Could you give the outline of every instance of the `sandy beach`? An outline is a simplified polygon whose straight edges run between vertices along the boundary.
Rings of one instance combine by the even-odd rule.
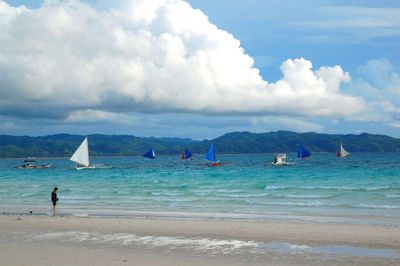
[[[90,217],[58,217],[2,215],[0,219],[0,265],[183,265],[349,265],[400,265],[400,227],[365,225],[299,223],[218,220],[182,219],[98,218]]]

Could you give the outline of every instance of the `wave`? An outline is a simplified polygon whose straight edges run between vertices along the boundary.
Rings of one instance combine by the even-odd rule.
[[[265,186],[265,190],[288,190],[293,189],[314,190],[336,190],[357,191],[386,191],[392,189],[400,189],[400,187],[396,186],[385,186],[365,187],[359,187],[339,186],[289,186],[269,185]]]
[[[362,208],[367,209],[372,209],[393,210],[400,210],[400,205],[384,205],[362,204],[347,204],[331,202],[330,203],[317,201],[299,202],[292,201],[262,202],[258,202],[251,200],[245,200],[247,203],[252,204],[260,204],[270,206],[279,206],[302,207],[327,207],[332,208],[336,207],[345,208],[358,209]]]
[[[93,196],[60,196],[58,197],[62,200],[92,200],[96,198]]]
[[[33,196],[37,193],[24,193],[26,194],[22,194],[21,197],[28,197]]]
[[[72,232],[52,233],[47,233],[35,235],[33,239],[40,240],[54,240],[66,242],[80,242],[87,241],[106,244],[108,245],[113,244],[122,245],[124,246],[137,243],[147,246],[154,247],[185,247],[192,250],[214,250],[219,253],[229,253],[242,248],[257,248],[257,242],[231,239],[232,240],[224,240],[208,238],[187,238],[179,236],[156,236],[148,235],[140,236],[129,233],[125,233],[105,234],[94,232],[84,232],[70,231]]]
[[[192,198],[186,199],[180,199],[174,198],[176,199],[166,198],[157,198],[153,200],[156,200],[154,201],[161,202],[192,202],[197,200]]]
[[[218,196],[229,198],[239,198],[237,199],[242,198],[260,198],[268,196],[268,194],[222,194]]]
[[[316,194],[306,195],[286,194],[274,194],[265,193],[261,194],[222,194],[218,195],[219,197],[226,198],[235,198],[239,199],[246,198],[278,198],[297,199],[328,199],[336,197],[336,195],[328,194],[330,195],[320,195]]]
[[[369,187],[364,189],[367,191],[372,191],[385,190],[392,189],[390,188],[394,188],[396,187],[384,186],[379,186],[377,187]]]
[[[294,187],[282,186],[268,185],[270,186],[266,186],[265,189],[266,190],[278,190],[292,188],[296,188]]]
[[[276,202],[257,202],[250,200],[246,200],[244,201],[250,204],[260,204],[270,206],[286,206],[305,207],[315,207],[328,206],[332,206],[327,204],[323,204],[323,203],[318,201],[302,202],[288,202],[284,201]]]
[[[398,194],[389,194],[385,195],[386,198],[395,199],[396,198],[400,198],[400,195]]]
[[[360,204],[356,206],[352,206],[355,207],[359,208],[374,209],[399,209],[400,211],[400,205],[380,205],[364,204]]]
[[[272,197],[276,198],[280,198],[297,199],[327,199],[335,197],[337,195],[303,195],[285,194],[277,194],[275,195],[271,195]]]
[[[163,192],[151,192],[151,195],[156,196],[181,196],[184,194],[179,193]]]

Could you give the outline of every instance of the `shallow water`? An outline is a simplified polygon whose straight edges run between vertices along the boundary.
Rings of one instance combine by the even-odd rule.
[[[76,171],[74,164],[67,159],[42,159],[37,163],[52,163],[52,169],[19,169],[15,167],[22,164],[21,160],[0,160],[0,212],[23,212],[30,210],[47,213],[50,207],[50,194],[53,187],[58,186],[59,203],[57,208],[60,213],[75,215],[114,215],[137,216],[190,217],[245,219],[268,219],[338,223],[356,223],[400,225],[400,154],[361,153],[352,155],[350,160],[337,159],[334,154],[316,154],[309,160],[298,160],[293,153],[288,155],[288,160],[296,164],[277,168],[271,165],[272,155],[222,155],[217,159],[234,164],[220,167],[209,167],[199,166],[204,159],[198,156],[195,161],[185,162],[177,156],[159,157],[155,160],[148,160],[141,157],[107,158],[94,158],[93,163],[111,167]]]

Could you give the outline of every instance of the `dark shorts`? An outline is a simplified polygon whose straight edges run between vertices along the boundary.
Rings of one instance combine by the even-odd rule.
[[[55,205],[56,207],[57,201],[52,201],[54,207]]]

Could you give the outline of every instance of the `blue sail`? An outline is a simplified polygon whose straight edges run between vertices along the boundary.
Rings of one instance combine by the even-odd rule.
[[[210,161],[215,163],[216,161],[215,151],[214,146],[214,142],[212,141],[209,149],[205,157],[206,160]]]
[[[188,159],[194,155],[189,151],[187,147],[185,147],[185,152],[184,150],[185,156],[185,158]]]
[[[154,150],[155,149],[150,149],[149,151],[142,155],[145,157],[151,159],[155,159],[156,157]]]
[[[307,150],[305,149],[303,145],[300,145],[298,152],[298,157],[303,159],[304,158],[311,156],[311,153]]]

